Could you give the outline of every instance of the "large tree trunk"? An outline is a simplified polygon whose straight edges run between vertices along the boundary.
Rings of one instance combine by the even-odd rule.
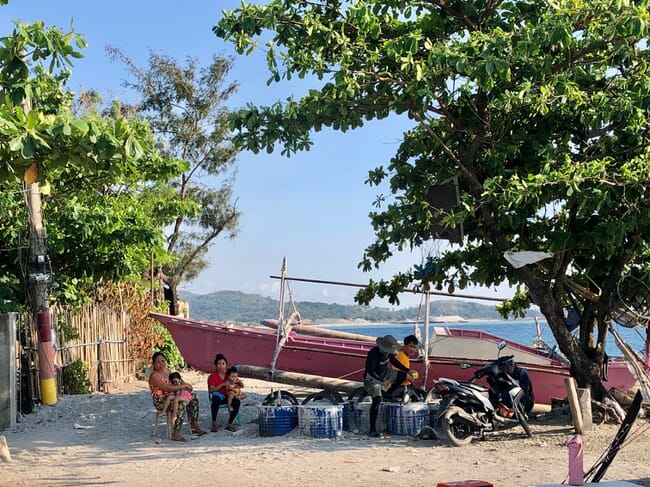
[[[540,310],[544,314],[557,342],[559,349],[570,361],[570,375],[576,379],[578,387],[590,389],[594,399],[600,401],[607,392],[602,383],[602,377],[604,354],[597,351],[598,347],[593,347],[588,343],[579,343],[570,333],[564,321],[563,307],[555,302],[552,297],[547,295],[539,299]]]

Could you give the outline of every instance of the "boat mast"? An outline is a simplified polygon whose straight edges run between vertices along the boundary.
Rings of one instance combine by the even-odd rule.
[[[269,366],[272,374],[275,372],[275,365],[280,352],[287,338],[288,333],[286,332],[285,325],[284,307],[287,264],[287,259],[285,255],[281,270],[281,287],[280,291],[279,314],[276,338],[276,348],[274,352],[272,360]]]

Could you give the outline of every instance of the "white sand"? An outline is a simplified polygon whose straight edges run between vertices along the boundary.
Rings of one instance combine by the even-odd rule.
[[[245,390],[249,395],[242,410],[243,427],[236,434],[223,430],[200,437],[192,436],[186,444],[165,439],[164,425],[159,426],[160,437],[152,437],[153,411],[146,381],[135,382],[109,394],[62,396],[55,407],[43,407],[24,417],[15,429],[0,432],[7,440],[12,458],[12,463],[0,464],[0,486],[53,485],[220,486],[359,486],[363,485],[410,486],[435,486],[439,483],[472,479],[486,480],[499,487],[509,487],[562,482],[568,475],[568,452],[566,443],[574,433],[567,416],[556,414],[542,416],[530,424],[536,436],[527,439],[520,428],[494,433],[465,447],[452,447],[444,441],[428,441],[396,435],[380,439],[368,439],[366,435],[344,432],[340,440],[305,437],[297,429],[284,436],[262,437],[258,436],[258,405],[272,387],[290,390],[303,398],[308,390],[245,378]],[[648,457],[647,419],[639,418],[633,428],[630,438],[611,465],[604,480],[625,480],[650,487],[650,464]],[[618,429],[617,425],[603,424],[584,436],[584,465],[587,470],[603,453]],[[201,405],[200,424],[209,430],[210,420],[206,389],[206,374],[186,371],[183,376],[195,386]],[[224,425],[226,413],[222,410],[219,417],[220,426]]]

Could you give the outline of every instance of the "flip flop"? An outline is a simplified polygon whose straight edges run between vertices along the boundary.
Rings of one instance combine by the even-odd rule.
[[[234,426],[231,425],[227,426],[226,425],[225,429],[232,432],[236,432],[237,430],[238,429]]]
[[[201,430],[192,430],[192,433],[198,436],[202,436],[206,434],[208,432]]]
[[[187,439],[185,437],[181,437],[180,439],[171,438],[172,441],[183,442],[187,442]]]

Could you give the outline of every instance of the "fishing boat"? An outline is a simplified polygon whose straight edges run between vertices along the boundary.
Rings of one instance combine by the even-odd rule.
[[[170,332],[187,363],[195,369],[206,372],[214,371],[214,358],[217,353],[224,353],[232,364],[269,367],[275,370],[361,382],[367,353],[374,345],[374,337],[342,337],[324,333],[328,336],[315,336],[298,327],[280,335],[273,327],[277,327],[278,320],[264,320],[265,328],[222,323],[215,323],[151,312],[150,315],[164,325]],[[411,367],[428,380],[422,387],[428,389],[436,378],[443,377],[464,380],[471,378],[474,371],[495,358],[499,341],[507,344],[501,354],[514,355],[517,362],[528,370],[533,384],[537,403],[550,404],[552,398],[566,398],[564,379],[570,377],[567,365],[555,354],[515,342],[483,331],[435,326],[429,340],[427,370],[423,359],[411,360]],[[607,388],[615,387],[626,392],[638,382],[622,359],[611,359],[608,368],[608,377],[604,383]]]

